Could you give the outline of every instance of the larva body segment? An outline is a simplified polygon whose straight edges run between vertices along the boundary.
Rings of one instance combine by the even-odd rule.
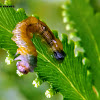
[[[63,51],[63,47],[61,41],[56,38],[55,37],[51,31],[46,24],[34,17],[28,17],[27,19],[23,20],[24,21],[18,23],[13,31],[13,35],[12,40],[16,43],[19,48],[17,50],[17,54],[21,54],[16,58],[14,59],[17,60],[22,60],[17,62],[17,69],[21,72],[25,74],[29,73],[27,72],[32,72],[34,68],[35,66],[36,68],[37,58],[37,54],[36,49],[33,44],[31,40],[31,37],[32,39],[34,33],[36,33],[42,36],[48,44],[52,49],[54,53],[54,57],[58,60],[63,60],[65,56],[65,53]]]

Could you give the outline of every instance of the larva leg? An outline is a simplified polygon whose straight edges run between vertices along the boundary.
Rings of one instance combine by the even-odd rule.
[[[21,61],[25,60],[25,57],[23,55],[19,55],[18,57],[13,60],[23,60]]]

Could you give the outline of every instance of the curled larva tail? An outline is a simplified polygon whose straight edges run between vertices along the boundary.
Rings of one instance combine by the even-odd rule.
[[[18,23],[13,31],[13,35],[12,40],[16,43],[18,47],[17,52],[17,54],[21,54],[16,58],[14,59],[17,60],[21,60],[17,62],[17,69],[21,72],[25,74],[29,73],[27,72],[32,72],[37,63],[37,54],[36,49],[33,44],[31,40],[32,36],[33,38],[33,33],[36,33],[42,36],[48,44],[52,49],[54,53],[54,57],[58,60],[63,60],[65,56],[65,52],[64,54],[62,43],[56,38],[55,37],[51,31],[46,24],[37,19],[38,18],[32,17],[28,17],[27,19],[23,20],[23,21]]]

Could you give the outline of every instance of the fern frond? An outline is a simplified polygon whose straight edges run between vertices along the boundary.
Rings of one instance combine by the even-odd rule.
[[[80,57],[75,57],[74,54],[74,45],[72,41],[69,45],[68,43],[67,36],[64,34],[62,34],[62,41],[64,50],[66,54],[66,56],[63,62],[60,62],[56,60],[53,56],[52,52],[49,51],[50,48],[48,47],[46,43],[42,43],[40,38],[39,37],[34,35],[33,39],[32,40],[37,50],[38,54],[38,58],[37,67],[35,68],[35,72],[38,72],[39,77],[44,81],[47,81],[51,83],[52,84],[52,88],[57,92],[61,92],[64,98],[64,99],[79,100],[91,100],[94,98],[94,94],[92,90],[92,86],[90,80],[88,80],[87,75],[87,66],[82,64],[82,55],[78,56]],[[9,51],[13,58],[14,58],[14,53],[15,55],[17,47],[16,45],[11,39],[12,35],[12,31],[18,22],[22,21],[23,19],[27,18],[27,17],[23,11],[24,10],[20,10],[16,12],[13,8],[0,8],[0,18],[3,20],[0,20],[0,48],[3,48]],[[8,45],[6,41],[8,41],[9,45]],[[57,33],[55,33],[56,35],[57,37]]]

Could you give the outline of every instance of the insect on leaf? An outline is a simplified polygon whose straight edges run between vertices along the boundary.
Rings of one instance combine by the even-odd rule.
[[[66,56],[63,62],[60,62],[56,60],[53,56],[53,54],[49,52],[50,47],[45,43],[42,42],[40,37],[34,35],[32,40],[37,50],[38,56],[37,67],[34,69],[36,73],[37,71],[39,76],[42,80],[46,81],[49,81],[52,85],[53,89],[58,92],[58,91],[63,94],[64,100],[68,99],[73,100],[91,100],[94,98],[94,94],[92,90],[91,82],[90,81],[87,77],[87,66],[83,66],[82,62],[82,58],[81,54],[79,57],[74,57],[74,43],[68,44],[67,36],[63,34],[62,35],[62,41],[64,50],[66,54]],[[11,40],[12,34],[12,32],[17,23],[21,21],[27,17],[23,11],[24,10],[17,11],[17,12],[12,8],[0,8],[0,19],[3,19],[1,20],[0,21],[0,48],[2,48],[8,50],[12,56],[13,58],[16,51],[17,47],[15,43]],[[57,37],[57,33],[55,33],[56,35]]]

